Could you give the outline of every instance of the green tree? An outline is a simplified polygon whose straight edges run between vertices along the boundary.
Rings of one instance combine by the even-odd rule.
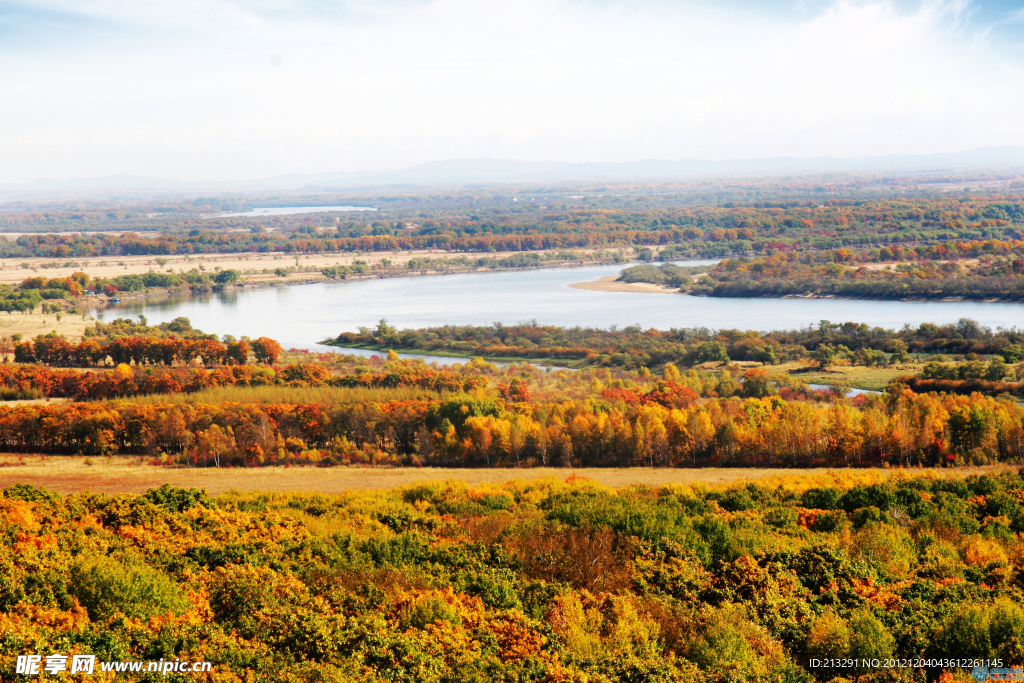
[[[856,659],[886,659],[892,657],[895,647],[895,639],[882,623],[874,615],[869,609],[865,608],[853,613],[850,617],[849,656]]]
[[[821,344],[813,351],[809,355],[812,360],[819,365],[820,369],[825,369],[834,363],[837,355],[836,349],[832,346],[827,344]]]

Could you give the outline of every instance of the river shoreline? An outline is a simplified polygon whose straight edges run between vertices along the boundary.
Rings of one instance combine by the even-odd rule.
[[[117,292],[119,302],[134,302],[152,299],[166,299],[210,294],[218,292],[236,292],[319,283],[339,282],[353,282],[399,278],[412,278],[462,274],[481,274],[505,272],[532,271],[563,268],[579,268],[620,264],[627,267],[632,262],[622,262],[613,258],[581,260],[554,260],[534,266],[508,267],[483,267],[411,270],[383,270],[366,273],[352,273],[340,278],[329,278],[320,273],[298,274],[276,280],[261,279],[244,281],[240,284],[230,285],[215,289],[195,290],[188,287],[168,288],[148,288],[144,290]],[[95,309],[110,305],[110,299],[102,294],[78,297],[73,303]],[[609,291],[655,291],[626,289]],[[660,287],[655,284],[648,287]],[[455,253],[454,258],[461,256]],[[613,279],[618,276],[607,276]]]
[[[714,299],[777,299],[781,300],[792,299],[866,301],[897,301],[901,302],[954,303],[1024,303],[1018,299],[995,298],[976,299],[959,296],[955,297],[930,298],[924,297],[886,298],[873,298],[842,296],[827,294],[822,295],[811,293],[798,294],[749,296],[732,296],[718,297],[710,295],[692,293],[668,286],[642,282],[621,282],[618,276],[604,276],[597,280],[570,284],[571,288],[591,291],[677,294]]]

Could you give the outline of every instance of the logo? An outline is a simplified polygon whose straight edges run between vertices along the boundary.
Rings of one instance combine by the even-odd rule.
[[[988,680],[990,673],[988,667],[982,666],[975,666],[972,672],[972,676],[975,680],[980,682]]]
[[[126,672],[130,673],[151,672],[166,676],[170,674],[205,673],[212,671],[212,665],[209,661],[168,660],[162,659],[158,661],[97,661],[96,655],[67,655],[52,653],[48,655],[30,654],[17,656],[15,674],[38,677],[43,675],[58,676],[64,673],[79,673],[89,675],[96,673],[111,672],[117,673]]]
[[[58,654],[52,654],[45,657],[41,655],[22,655],[17,657],[16,664],[16,674],[38,675],[41,670],[50,675],[57,675],[62,672],[93,674],[96,660],[95,655],[74,655],[70,657]]]

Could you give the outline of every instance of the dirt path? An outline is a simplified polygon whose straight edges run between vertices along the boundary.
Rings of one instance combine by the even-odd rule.
[[[355,489],[385,489],[418,482],[457,479],[471,484],[504,482],[515,479],[585,477],[611,487],[700,483],[723,484],[744,480],[806,476],[819,478],[830,473],[863,477],[883,477],[902,472],[916,474],[926,470],[869,470],[714,468],[700,469],[604,468],[567,469],[557,468],[514,469],[456,469],[434,468],[381,469],[345,467],[327,468],[285,467],[204,469],[170,468],[145,465],[132,458],[29,457],[5,456],[0,462],[0,489],[16,483],[29,483],[65,493],[88,490],[110,493],[139,493],[165,483],[173,486],[203,488],[214,495],[228,491],[312,491],[332,493]],[[964,468],[935,471],[940,476],[960,476],[1010,469],[1007,465],[981,468]]]

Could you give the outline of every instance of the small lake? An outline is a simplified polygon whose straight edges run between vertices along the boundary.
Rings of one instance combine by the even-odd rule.
[[[312,213],[335,212],[366,211],[376,211],[376,208],[368,207],[342,206],[319,206],[315,207],[275,207],[255,208],[247,212],[235,213],[222,213],[212,218],[242,217],[251,217],[304,214]]]
[[[924,322],[946,324],[967,316],[988,327],[1024,327],[1024,304],[957,302],[919,302],[810,299],[711,298],[659,293],[607,292],[572,289],[568,285],[618,274],[625,265],[579,267],[332,282],[225,292],[173,301],[137,303],[126,302],[90,313],[102,320],[145,314],[151,324],[187,316],[194,326],[209,333],[272,337],[288,348],[316,348],[320,340],[363,327],[374,327],[382,317],[397,328],[417,328],[446,325],[487,325],[498,322],[508,325],[534,320],[541,324],[606,328],[632,325],[660,329],[696,327],[766,331],[816,326],[820,320],[855,322],[895,329]],[[679,265],[705,265],[714,261],[680,261]]]

